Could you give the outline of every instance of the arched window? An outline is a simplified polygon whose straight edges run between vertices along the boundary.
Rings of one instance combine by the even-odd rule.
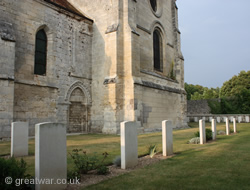
[[[162,40],[161,35],[159,31],[159,30],[156,29],[153,34],[153,42],[154,58],[154,69],[158,71],[162,71],[163,70],[162,67],[163,63],[162,65],[162,58],[163,54],[162,47]]]
[[[35,61],[34,70],[34,74],[41,75],[45,75],[46,73],[46,66],[47,48],[47,37],[45,31],[42,29],[38,31],[36,35],[35,50]]]
[[[150,2],[151,6],[155,13],[157,10],[157,1],[155,0],[150,0]]]

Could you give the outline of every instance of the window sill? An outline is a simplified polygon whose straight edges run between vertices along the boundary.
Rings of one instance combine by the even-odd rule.
[[[167,80],[173,82],[178,83],[178,81],[176,80],[174,80],[165,76],[162,75],[162,72],[155,70],[155,72],[148,71],[144,70],[140,70],[140,72],[146,74],[156,77]]]

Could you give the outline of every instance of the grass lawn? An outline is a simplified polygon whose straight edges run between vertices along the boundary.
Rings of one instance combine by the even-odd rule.
[[[176,156],[153,165],[138,170],[89,187],[87,189],[178,189],[250,189],[250,124],[238,124],[238,134],[229,136],[217,136],[217,141],[203,145],[199,145],[187,144],[186,142],[193,137],[195,132],[198,131],[198,123],[190,123],[191,129],[177,130],[173,132],[174,138],[174,150]],[[115,157],[120,154],[120,137],[116,135],[88,134],[89,135],[67,136],[67,151],[70,152],[76,148],[81,148],[91,155],[95,152],[100,156],[104,151],[110,154],[105,164],[110,164]],[[152,133],[138,136],[138,149],[139,155],[145,155],[149,145],[156,144],[159,151],[161,149],[161,133]],[[29,141],[29,156],[24,158],[28,165],[28,169],[27,173],[34,175],[34,138]],[[0,142],[0,155],[10,154],[10,142]],[[217,124],[217,131],[221,130],[225,130],[225,123]],[[72,169],[73,165],[72,160],[68,154],[68,169]],[[210,127],[210,123],[206,123],[206,127]]]
[[[197,189],[206,190],[245,190],[250,189],[250,124],[238,124],[238,134],[229,136],[218,136],[217,141],[203,145],[187,145],[185,142],[193,132],[197,131],[198,124],[191,124],[195,128],[184,130],[174,132],[174,150],[177,154],[176,156],[138,170],[89,187],[87,189],[151,189],[158,189],[175,190],[188,189],[193,190]],[[219,130],[224,129],[224,124],[218,124]]]

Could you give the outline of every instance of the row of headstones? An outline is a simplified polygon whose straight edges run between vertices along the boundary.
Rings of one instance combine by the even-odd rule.
[[[40,123],[35,125],[35,176],[36,180],[53,180],[52,183],[36,184],[36,189],[64,189],[66,186],[66,182],[62,184],[54,184],[58,180],[67,180],[67,157],[66,134],[66,125],[57,123]],[[120,126],[121,134],[121,168],[124,169],[137,165],[138,161],[137,127],[135,122],[122,122]],[[28,122],[13,122],[11,128],[12,132],[11,143],[11,156],[24,156],[28,155]],[[173,154],[173,136],[172,131],[173,129],[171,121],[164,120],[166,121],[162,121],[162,148],[163,156],[169,156]]]
[[[200,140],[200,144],[205,144],[206,142],[206,137],[205,124],[205,120],[201,119],[203,120],[199,120],[199,126]],[[216,140],[217,131],[216,126],[216,120],[214,119],[212,119],[211,123],[212,135],[212,139],[215,140]],[[229,120],[227,117],[225,121],[226,123],[226,135],[230,135],[230,131]],[[234,133],[238,132],[237,131],[236,120],[237,119],[233,118]]]
[[[219,123],[224,121],[225,122],[227,121],[225,120],[229,118],[228,117],[215,117],[217,122]],[[240,123],[242,122],[242,116],[238,116],[237,119],[239,124]],[[249,123],[250,119],[249,120],[249,116],[245,116],[245,122]],[[232,116],[233,117],[229,117],[230,121],[233,122],[234,118],[235,120],[236,118]],[[194,117],[194,122],[198,122],[198,118],[200,117]],[[210,121],[211,122],[213,118],[214,117],[209,117],[207,120],[208,121]],[[206,120],[206,119],[206,117],[202,117],[203,120]],[[188,116],[188,121],[189,123],[190,119]]]

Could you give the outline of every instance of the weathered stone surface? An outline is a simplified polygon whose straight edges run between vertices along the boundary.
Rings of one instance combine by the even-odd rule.
[[[210,114],[211,110],[208,104],[207,100],[188,100],[187,103],[187,107],[188,115],[197,114]]]
[[[13,122],[11,125],[11,156],[17,157],[20,156],[27,156],[28,154],[28,134],[29,124],[26,122]]]
[[[121,131],[120,137],[121,135],[121,168],[123,169],[127,169],[127,168],[136,166],[138,162],[138,148],[137,131],[137,127],[135,123],[134,122],[130,122],[124,121],[126,122],[122,122],[120,128],[121,126],[120,133]]]
[[[233,123],[234,129],[234,133],[237,133],[237,129],[236,118],[233,118]]]
[[[173,154],[173,129],[172,122],[170,121],[165,120],[163,121],[162,122],[162,148],[163,156],[169,156]]]
[[[230,135],[230,130],[229,119],[227,118],[225,118],[226,126],[226,135]]]
[[[167,116],[172,121],[173,127],[187,127],[186,119],[186,96],[184,88],[184,59],[181,52],[180,43],[180,33],[178,26],[177,8],[174,1],[159,1],[159,6],[162,11],[156,14],[152,10],[148,0],[134,1],[106,1],[68,0],[73,6],[93,19],[94,23],[89,19],[61,8],[45,1],[33,0],[22,1],[10,0],[2,0],[0,6],[1,13],[0,20],[11,23],[14,29],[16,43],[14,48],[10,48],[4,44],[6,40],[1,40],[7,50],[14,50],[11,55],[14,59],[15,71],[12,76],[3,76],[12,79],[13,85],[5,93],[16,90],[11,102],[4,107],[13,107],[13,110],[3,110],[8,114],[0,123],[0,127],[10,126],[10,120],[19,120],[28,121],[30,125],[30,134],[34,135],[34,124],[47,121],[56,122],[60,121],[68,126],[68,132],[87,132],[120,133],[120,122],[125,120],[134,121],[140,126],[141,131],[156,130],[161,127],[160,123]],[[45,31],[47,38],[47,44],[46,75],[34,75],[35,40],[37,31],[41,29]],[[162,71],[157,71],[152,64],[154,59],[153,51],[153,35],[155,28],[161,32],[162,40]],[[74,91],[82,90],[82,96],[76,98]],[[170,78],[173,59],[175,64],[173,70],[175,77]],[[10,73],[6,68],[1,68],[0,73]],[[7,60],[10,58],[2,56],[0,51],[0,60]]]
[[[214,119],[212,119],[211,123],[212,121],[211,125],[212,123],[212,139],[215,140],[216,140],[216,136],[217,132],[216,127],[216,120]]]
[[[11,41],[15,42],[13,41],[15,41],[15,36],[13,27],[11,23],[5,22],[0,20],[0,36],[2,40]]]
[[[200,144],[205,144],[206,142],[206,138],[205,125],[205,121],[203,120],[199,120],[199,126],[200,140]]]
[[[67,158],[66,135],[66,125],[57,123],[40,123],[35,125],[35,175],[36,179],[53,179],[53,184],[40,184],[36,184],[36,190],[45,190],[65,189],[67,186],[67,184],[55,184],[59,179],[61,183],[67,181]]]
[[[246,116],[245,119],[246,122],[249,123],[249,116]]]

